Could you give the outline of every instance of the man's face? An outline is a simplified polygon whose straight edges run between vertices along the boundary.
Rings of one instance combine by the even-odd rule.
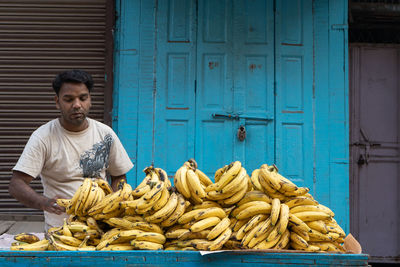
[[[88,90],[85,84],[81,83],[64,83],[61,87],[58,95],[55,96],[56,106],[61,112],[61,123],[64,128],[71,131],[79,131],[84,130],[87,126],[86,117],[89,112],[91,105],[91,98]]]

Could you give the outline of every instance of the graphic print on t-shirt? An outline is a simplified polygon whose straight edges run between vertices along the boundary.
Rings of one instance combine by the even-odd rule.
[[[86,151],[80,156],[80,160],[79,165],[82,169],[83,173],[83,177],[99,177],[102,170],[108,167],[109,159],[110,148],[113,142],[113,137],[108,133],[104,138],[104,140],[93,145],[93,146],[90,150]]]

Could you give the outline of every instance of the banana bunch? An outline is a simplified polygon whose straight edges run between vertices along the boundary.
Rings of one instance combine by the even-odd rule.
[[[290,240],[291,240],[290,245],[293,248],[298,250],[313,251],[344,252],[344,250],[341,244],[344,242],[345,233],[333,217],[334,213],[327,207],[317,203],[311,204],[306,204],[302,203],[297,200],[297,205],[291,206],[290,210],[289,227],[291,231]],[[306,202],[310,201],[304,198],[305,203]]]
[[[89,178],[85,178],[82,184],[75,193],[71,199],[58,199],[57,202],[58,205],[66,208],[66,212],[69,214],[75,214],[81,216],[86,216],[92,208],[100,203],[104,199],[106,195],[113,193],[112,189],[106,181],[102,179],[98,178],[93,180]],[[128,184],[127,187],[131,187]]]
[[[309,189],[305,187],[299,187],[289,180],[281,175],[275,165],[271,166],[264,164],[258,169],[254,170],[250,178],[254,188],[265,193],[268,197],[273,198],[271,205],[271,214],[269,218],[272,225],[276,218],[277,203],[281,201],[281,208],[285,206],[285,212],[289,208],[289,215],[288,232],[283,234],[282,239],[285,239],[284,246],[294,249],[308,251],[343,251],[343,247],[340,245],[344,240],[345,234],[342,228],[336,222],[333,218],[334,214],[329,208],[320,204],[308,193]],[[267,248],[268,238],[266,242],[260,243],[262,247]],[[242,237],[243,233],[238,231],[238,236]],[[236,210],[232,211],[236,214]],[[239,216],[238,220],[242,218]]]
[[[235,161],[230,164],[223,167],[217,170],[215,174],[215,183],[208,185],[205,189],[207,199],[217,201],[224,206],[230,206],[239,202],[243,198],[247,191],[253,190],[250,183],[250,178],[247,174],[246,170],[242,167],[240,161]]]
[[[273,198],[277,198],[281,201],[284,201],[291,197],[303,196],[309,192],[309,188],[305,187],[298,187],[292,182],[288,179],[281,175],[275,165],[269,167],[267,164],[263,164],[259,169],[254,170],[250,178],[254,188],[257,190],[263,191],[271,197]]]
[[[160,222],[171,214],[174,210],[178,202],[178,194],[175,193],[168,178],[167,174],[164,170],[151,166],[144,169],[146,176],[142,182],[132,191],[133,200],[129,200],[121,202],[121,206],[125,211],[125,215],[141,215],[147,218],[149,222]]]
[[[46,235],[50,242],[49,250],[64,251],[74,251],[95,250],[95,246],[98,242],[103,233],[103,231],[99,226],[95,219],[91,217],[80,217],[75,215],[71,215],[67,221],[65,218],[63,226],[57,227],[53,227],[48,230]]]
[[[48,249],[49,245],[49,241],[45,239],[41,240],[36,235],[28,233],[22,233],[15,235],[14,238],[17,242],[13,242],[10,248],[10,250],[23,251],[43,251]]]
[[[190,159],[182,165],[183,166],[178,169],[174,177],[174,184],[176,188],[186,199],[190,200],[194,204],[201,204],[206,196],[205,188],[213,183],[206,174],[197,168],[198,166],[194,159]]]
[[[203,203],[195,205],[192,207],[188,206],[185,211],[185,212],[178,220],[178,224],[168,228],[165,233],[165,235],[168,240],[165,246],[165,250],[219,250],[228,242],[232,234],[231,223],[227,210],[223,209],[218,203],[211,201],[204,201]]]

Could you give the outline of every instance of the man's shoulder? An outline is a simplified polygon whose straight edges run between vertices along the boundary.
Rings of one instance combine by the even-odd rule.
[[[91,124],[96,128],[94,129],[98,129],[102,131],[109,132],[114,132],[112,128],[109,126],[101,122],[94,119],[88,118],[87,118]]]
[[[57,120],[59,119],[54,119],[50,121],[49,121],[46,123],[37,128],[33,133],[33,134],[41,136],[46,136],[50,134],[52,134],[57,127]]]

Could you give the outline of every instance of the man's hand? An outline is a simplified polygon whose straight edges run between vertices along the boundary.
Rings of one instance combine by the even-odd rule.
[[[54,213],[59,215],[65,212],[65,208],[60,206],[56,203],[56,200],[59,198],[46,198],[46,196],[43,200],[42,206],[42,210],[46,211],[50,213]]]
[[[56,202],[57,198],[51,199],[37,193],[32,189],[29,185],[33,178],[26,174],[18,171],[14,171],[12,178],[9,185],[9,193],[15,198],[19,201],[26,206],[31,208],[43,210],[51,213],[60,214],[65,211],[65,208],[58,206]]]

